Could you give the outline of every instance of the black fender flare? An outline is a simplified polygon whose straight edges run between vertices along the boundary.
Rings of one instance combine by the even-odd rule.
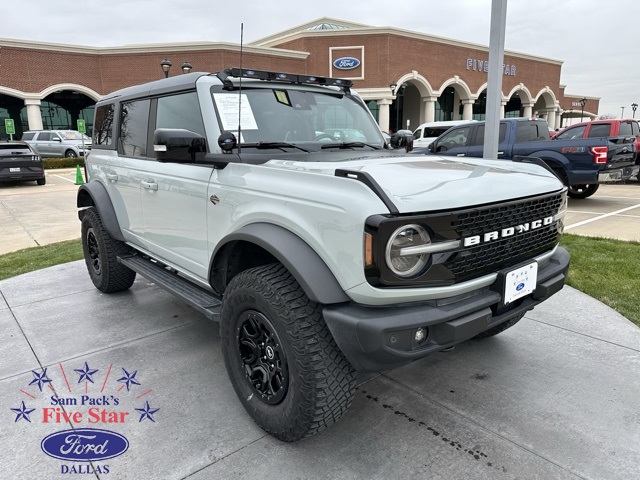
[[[269,253],[285,266],[297,281],[311,300],[318,303],[327,304],[340,303],[350,301],[332,272],[316,252],[303,240],[297,235],[282,227],[267,223],[254,223],[243,227],[223,238],[216,247],[211,258],[210,271],[215,261],[217,253],[230,242],[243,241],[257,245]]]
[[[83,219],[85,207],[96,207],[105,228],[112,237],[120,241],[126,241],[121,231],[114,208],[108,193],[104,185],[97,181],[92,181],[80,186],[77,195],[77,207],[81,209],[78,213],[79,220]]]

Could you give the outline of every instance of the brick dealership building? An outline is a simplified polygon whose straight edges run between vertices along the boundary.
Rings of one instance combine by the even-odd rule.
[[[353,80],[355,89],[363,97],[383,130],[406,128],[415,129],[419,124],[430,121],[484,118],[487,81],[488,47],[390,27],[375,27],[327,18],[323,18],[244,45],[242,64],[246,68],[347,78]],[[75,128],[77,118],[85,119],[90,133],[95,101],[117,89],[162,78],[161,62],[167,58],[174,63],[168,75],[182,75],[181,64],[196,71],[213,72],[240,65],[240,45],[231,43],[198,42],[107,47],[74,46],[18,40],[0,39],[0,131],[0,139],[7,138],[3,118],[14,118],[17,138],[27,129]],[[507,51],[504,58],[501,111],[503,117],[538,116],[546,119],[552,129],[566,125],[569,119],[593,119],[598,115],[599,98],[565,94],[565,86],[560,84],[562,61]]]

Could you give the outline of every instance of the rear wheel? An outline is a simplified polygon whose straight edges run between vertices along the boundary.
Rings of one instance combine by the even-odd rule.
[[[568,188],[568,197],[576,199],[583,199],[591,196],[599,189],[599,184],[583,184],[581,185],[570,185]]]
[[[295,441],[312,435],[335,423],[348,409],[352,401],[355,388],[355,371],[339,350],[322,317],[322,305],[312,302],[289,272],[281,264],[273,264],[244,271],[233,278],[225,292],[221,314],[221,330],[222,346],[226,367],[232,384],[241,402],[254,421],[267,432],[283,441]]]
[[[41,186],[46,184],[46,178],[44,177],[40,179],[35,180],[37,181],[37,185],[39,185]]]
[[[100,217],[95,208],[91,207],[86,210],[83,217],[81,227],[82,243],[85,260],[90,277],[96,288],[105,293],[111,293],[129,289],[135,280],[136,272],[123,265],[117,261],[118,255],[127,254],[130,250],[126,244],[113,238],[104,227]]]

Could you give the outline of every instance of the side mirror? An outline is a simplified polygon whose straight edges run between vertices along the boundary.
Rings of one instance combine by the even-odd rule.
[[[184,129],[167,129],[162,128],[154,130],[154,151],[157,160],[161,162],[191,163],[195,162],[196,153],[202,152],[206,152],[206,139],[202,136],[194,132]]]
[[[54,136],[53,138],[52,136],[52,141],[59,142],[60,142],[61,144],[62,140],[60,137]]]
[[[405,148],[406,151],[409,152],[413,149],[413,133],[409,130],[399,130],[392,135],[390,143],[392,148],[396,149],[401,148]]]

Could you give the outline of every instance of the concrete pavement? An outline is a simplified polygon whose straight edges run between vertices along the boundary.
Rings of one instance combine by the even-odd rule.
[[[56,395],[67,402],[63,411],[82,415],[76,425],[118,432],[129,440],[128,450],[120,456],[92,464],[100,473],[90,476],[105,479],[394,479],[587,479],[626,480],[637,477],[640,463],[640,330],[613,310],[568,286],[507,331],[488,340],[465,342],[450,353],[438,354],[382,375],[361,377],[352,408],[337,424],[314,437],[288,445],[265,434],[251,420],[237,400],[224,369],[217,326],[180,301],[140,277],[129,291],[104,296],[92,286],[82,260],[0,281],[0,479],[69,478],[70,468],[80,469],[89,464],[59,460],[44,453],[40,442],[52,433],[72,427],[62,418],[55,422]],[[125,422],[90,422],[90,407],[126,414]],[[37,379],[45,367],[50,384]],[[106,398],[109,406],[92,406]]]

